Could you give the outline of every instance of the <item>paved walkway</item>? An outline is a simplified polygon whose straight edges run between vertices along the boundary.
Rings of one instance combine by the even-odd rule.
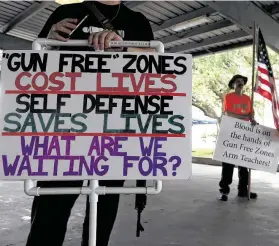
[[[143,215],[143,220],[146,230],[138,240],[135,236],[136,213],[134,209],[134,196],[122,196],[119,213],[111,241],[110,246],[165,246],[170,245],[181,246],[279,246],[279,183],[278,174],[274,175],[253,171],[253,190],[257,191],[260,197],[257,201],[249,201],[236,198],[237,170],[235,170],[235,181],[232,187],[232,193],[227,203],[218,201],[218,185],[221,168],[217,167],[198,165],[193,165],[193,177],[187,181],[165,182],[163,191],[160,195],[148,198],[148,205]],[[27,197],[23,192],[22,183],[18,182],[0,182],[0,246],[23,246],[29,229],[30,217],[30,210],[32,198]],[[81,227],[84,215],[85,199],[81,197],[74,208],[69,224],[64,246],[80,246]]]

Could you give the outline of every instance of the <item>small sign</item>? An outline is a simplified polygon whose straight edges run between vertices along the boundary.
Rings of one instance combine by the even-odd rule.
[[[226,116],[223,115],[220,130],[213,159],[219,161],[253,169],[272,173],[276,173],[277,171],[279,155],[279,133],[277,130],[260,125],[252,126],[250,122],[245,121]]]

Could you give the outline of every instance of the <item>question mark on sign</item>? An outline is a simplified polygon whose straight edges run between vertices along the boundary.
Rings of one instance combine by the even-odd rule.
[[[269,167],[271,163],[270,160],[268,163],[267,161],[267,166]]]
[[[174,162],[173,164],[172,162],[173,166],[173,171],[172,175],[175,176],[176,176],[177,173],[176,172],[177,168],[180,166],[181,162],[181,158],[177,156],[173,156],[168,160],[171,162],[175,161]]]

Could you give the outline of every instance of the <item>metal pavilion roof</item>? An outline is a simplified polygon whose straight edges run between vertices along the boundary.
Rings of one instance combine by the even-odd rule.
[[[152,26],[156,39],[162,41],[165,45],[166,51],[173,52],[191,53],[194,56],[205,55],[233,48],[249,45],[252,43],[252,35],[212,8],[208,6],[208,2],[196,1],[125,1],[125,4],[134,10],[143,13],[149,20]],[[51,1],[0,1],[0,34],[4,34],[6,38],[11,36],[25,40],[32,41],[36,38],[49,16],[59,5]],[[200,16],[207,16],[209,20],[208,23],[175,33],[170,27],[186,20],[193,19]],[[274,19],[279,19],[279,3],[272,1],[262,1],[254,3]],[[6,47],[1,47],[3,43],[0,36],[0,49]]]

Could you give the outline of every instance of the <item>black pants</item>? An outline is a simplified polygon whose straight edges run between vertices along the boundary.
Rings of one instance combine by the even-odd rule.
[[[73,207],[78,195],[42,195],[34,198],[31,214],[31,229],[28,237],[26,246],[62,246],[67,228],[67,223],[70,216],[72,207]],[[110,195],[100,195],[98,201],[97,232],[97,246],[107,246],[109,241],[110,235],[116,218],[119,201],[119,195],[115,194]],[[38,182],[38,187],[81,187],[84,181],[52,181],[50,182]],[[87,246],[89,237],[89,201],[87,197],[86,212],[83,228],[82,241],[82,246]],[[116,181],[99,181],[99,186],[116,187],[121,187],[124,185],[124,181],[114,180]]]
[[[226,163],[222,163],[222,175],[221,180],[219,184],[220,188],[220,192],[225,194],[229,194],[230,193],[230,189],[229,185],[231,185],[233,179],[234,165]],[[243,193],[247,192],[248,186],[248,169],[243,167],[239,167],[238,169],[239,173],[238,171],[239,180],[238,189],[239,192]]]

